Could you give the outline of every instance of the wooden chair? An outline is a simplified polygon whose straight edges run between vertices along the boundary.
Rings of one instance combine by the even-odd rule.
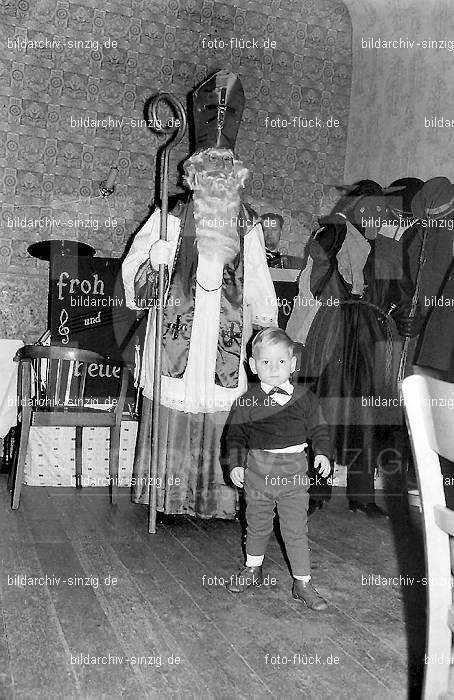
[[[442,477],[440,468],[439,455],[454,461],[454,385],[423,374],[417,374],[404,379],[402,386],[405,409],[415,463],[422,507],[425,544],[426,569],[428,582],[427,593],[427,619],[426,656],[424,664],[423,700],[433,700],[440,697],[454,698],[454,685],[450,684],[450,667],[452,636],[454,629],[454,608],[452,604],[450,544],[449,536],[454,536],[454,511],[446,508]]]
[[[81,488],[82,464],[82,438],[83,426],[110,427],[109,474],[110,480],[109,487],[110,499],[113,504],[116,499],[116,489],[118,482],[119,454],[121,422],[128,382],[128,366],[124,362],[107,359],[92,351],[56,346],[24,346],[16,353],[15,360],[19,362],[18,381],[18,422],[20,426],[20,435],[17,452],[15,475],[11,471],[11,479],[14,483],[12,491],[12,510],[18,509],[30,428],[31,425],[76,427],[75,450],[75,464],[76,488]],[[109,381],[108,392],[115,401],[109,410],[93,408],[86,394],[87,379],[96,374],[106,377],[107,372],[114,381]],[[102,403],[102,398],[97,400]]]

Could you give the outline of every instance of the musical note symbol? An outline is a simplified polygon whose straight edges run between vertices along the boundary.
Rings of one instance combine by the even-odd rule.
[[[62,308],[60,315],[60,325],[58,329],[59,335],[63,336],[62,343],[66,345],[69,341],[69,327],[65,325],[68,320],[68,314],[66,310]]]

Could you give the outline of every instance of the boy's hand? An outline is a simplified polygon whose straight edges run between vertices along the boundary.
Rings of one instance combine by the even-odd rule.
[[[230,477],[232,481],[238,488],[242,488],[244,484],[244,468],[242,467],[235,467],[230,473]]]
[[[331,471],[331,467],[330,460],[326,456],[322,455],[316,455],[314,462],[314,467],[317,471],[323,478],[327,478]]]

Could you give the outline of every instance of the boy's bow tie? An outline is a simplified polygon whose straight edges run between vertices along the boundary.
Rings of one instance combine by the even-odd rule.
[[[273,387],[271,391],[270,390],[269,395],[278,394],[282,394],[287,396],[291,395],[289,393],[281,388],[276,386],[277,387]]]

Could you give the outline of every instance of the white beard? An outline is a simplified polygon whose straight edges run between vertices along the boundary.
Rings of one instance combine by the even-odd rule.
[[[240,242],[237,230],[237,221],[240,209],[239,184],[227,184],[223,178],[201,177],[197,175],[196,179],[199,186],[194,188],[194,217],[196,225],[196,235],[197,247],[200,254],[209,259],[218,261],[224,265],[234,260],[240,249]]]

